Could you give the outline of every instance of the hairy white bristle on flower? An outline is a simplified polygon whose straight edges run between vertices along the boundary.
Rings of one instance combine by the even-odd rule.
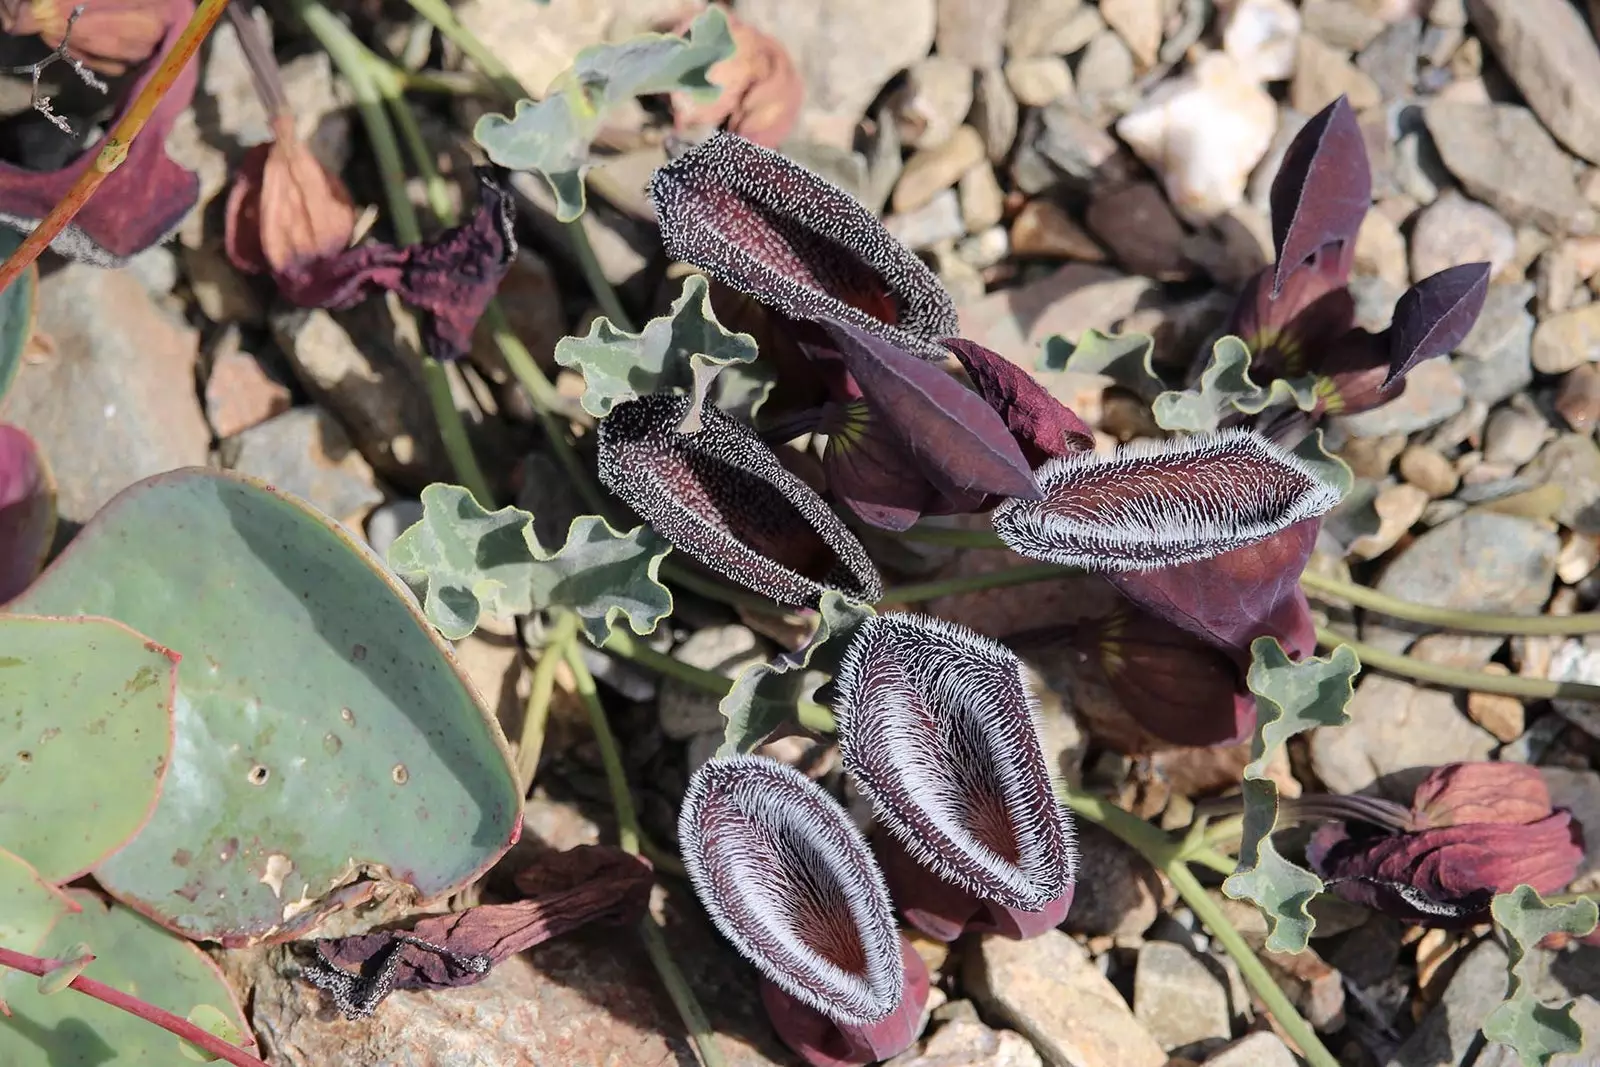
[[[870,1024],[888,1017],[900,1004],[905,982],[900,943],[888,891],[869,847],[844,810],[823,789],[791,767],[762,757],[739,756],[709,760],[693,775],[680,811],[678,828],[684,863],[700,900],[722,934],[774,984],[804,1004],[844,1025]]]
[[[1225,431],[1126,445],[1110,455],[1080,453],[1051,459],[1035,472],[1043,500],[1006,500],[993,513],[994,529],[1011,549],[1031,558],[1094,570],[1140,570],[1174,566],[1205,559],[1260,541],[1300,521],[1323,514],[1340,502],[1340,492],[1303,460],[1251,430]]]
[[[950,884],[1008,908],[1037,912],[1068,891],[1075,877],[1076,854],[1069,817],[1057,801],[1040,737],[1036,705],[1017,657],[1006,648],[959,625],[928,617],[897,614],[871,617],[858,628],[836,674],[834,707],[843,763],[863,793],[872,800],[877,817],[916,861]]]

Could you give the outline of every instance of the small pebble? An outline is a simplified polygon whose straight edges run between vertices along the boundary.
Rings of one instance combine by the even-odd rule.
[[[1553,316],[1539,323],[1533,335],[1531,359],[1533,366],[1539,373],[1562,374],[1585,363],[1600,360],[1600,305],[1590,305]]]
[[[1516,697],[1493,693],[1469,692],[1467,699],[1467,710],[1469,717],[1503,743],[1515,741],[1525,731],[1525,708],[1523,702]],[[1502,676],[1509,675],[1507,668],[1498,662],[1484,665],[1483,673]]]
[[[1600,367],[1593,363],[1584,363],[1564,375],[1554,401],[1554,407],[1572,430],[1584,433],[1591,432],[1600,420]]]
[[[987,158],[982,136],[970,126],[960,126],[946,141],[934,146],[917,150],[907,162],[895,186],[892,201],[893,210],[897,213],[911,212],[927,206],[941,192],[954,186],[966,172],[982,163]]]
[[[982,165],[971,169],[957,182],[963,223],[969,233],[975,234],[998,224],[1002,219],[1004,212],[1004,194],[996,178],[992,166]]]
[[[1014,59],[1007,63],[1004,69],[1007,84],[1019,103],[1027,106],[1042,107],[1054,102],[1071,98],[1074,92],[1074,83],[1071,70],[1065,59],[1059,56],[1037,56]]]
[[[1549,435],[1549,427],[1542,416],[1517,404],[1513,401],[1512,405],[1498,409],[1491,414],[1486,425],[1483,455],[1487,463],[1514,468],[1530,461],[1536,456]]]
[[[1452,266],[1475,262],[1490,262],[1492,276],[1498,274],[1512,261],[1516,251],[1516,235],[1511,225],[1491,208],[1452,191],[1442,195],[1419,214],[1412,232],[1410,249],[1412,280],[1419,280]]]
[[[1405,481],[1421,489],[1432,499],[1449,497],[1460,485],[1460,477],[1449,460],[1440,451],[1424,445],[1415,445],[1407,448],[1399,457],[1399,472]]]
[[[1559,579],[1566,585],[1576,585],[1590,574],[1600,562],[1600,536],[1570,532],[1557,557],[1556,572]]]
[[[1364,560],[1374,559],[1388,551],[1420,520],[1429,502],[1429,494],[1414,485],[1404,483],[1385,487],[1377,495],[1372,505],[1379,517],[1380,525],[1376,532],[1361,536],[1351,543],[1349,551],[1351,555]]]
[[[1025,204],[1012,224],[1011,242],[1014,253],[1019,256],[1079,260],[1089,262],[1103,262],[1109,257],[1088,232],[1061,207],[1049,199],[1034,198]]]

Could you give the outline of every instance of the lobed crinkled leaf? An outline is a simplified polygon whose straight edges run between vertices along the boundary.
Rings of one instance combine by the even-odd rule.
[[[0,422],[0,604],[22,593],[42,568],[54,538],[57,524],[55,483],[32,437],[19,428]]]
[[[1481,1028],[1486,1039],[1512,1047],[1525,1067],[1546,1067],[1556,1055],[1579,1052],[1585,1035],[1572,1013],[1573,1001],[1556,1006],[1540,1003],[1533,992],[1534,975],[1528,969],[1528,953],[1547,936],[1558,933],[1580,938],[1597,928],[1597,904],[1592,898],[1555,905],[1546,904],[1531,886],[1523,885],[1495,897],[1491,909],[1494,920],[1506,936],[1508,955],[1508,997],[1485,1018]]]
[[[878,820],[914,860],[944,881],[983,901],[1028,912],[1040,912],[1072,890],[1077,859],[1069,817],[1056,800],[1039,733],[1036,704],[1020,661],[1009,649],[960,625],[925,616],[896,614],[869,618],[859,626],[837,671],[833,702],[843,763],[862,793],[871,800]]]
[[[1248,430],[1228,431],[1124,446],[1111,456],[1084,453],[1053,459],[1035,473],[1045,498],[1041,501],[1008,500],[995,509],[992,522],[1002,540],[1021,556],[1108,572],[1166,567],[1207,559],[1258,542],[1301,521],[1324,513],[1339,501],[1339,491],[1287,450]]]
[[[1406,291],[1397,302],[1389,331],[1389,370],[1383,386],[1386,390],[1422,361],[1451,353],[1471,331],[1485,302],[1490,274],[1490,263],[1480,262],[1451,267],[1423,279]]]
[[[616,403],[678,386],[692,386],[693,395],[702,400],[717,372],[733,364],[749,364],[757,358],[757,343],[749,334],[730,332],[719,323],[710,304],[708,283],[703,276],[689,275],[667,315],[651,319],[639,334],[620,330],[605,317],[597,318],[585,337],[565,337],[555,345],[555,362],[581,371],[586,386],[580,402],[590,414],[603,418]]]
[[[1361,666],[1348,646],[1338,646],[1329,657],[1291,661],[1274,639],[1263,636],[1252,643],[1247,683],[1257,699],[1257,725],[1251,748],[1252,760],[1243,770],[1244,822],[1237,870],[1224,881],[1223,892],[1234,899],[1248,899],[1264,911],[1268,924],[1267,951],[1303,952],[1315,924],[1306,907],[1324,886],[1316,875],[1284,859],[1271,843],[1278,816],[1278,789],[1266,771],[1273,752],[1293,736],[1313,728],[1342,726],[1350,720],[1345,709],[1353,694],[1352,681]]]
[[[1039,369],[1103,375],[1147,401],[1152,401],[1165,390],[1165,385],[1153,366],[1154,343],[1151,335],[1140,333],[1108,334],[1092,329],[1084,331],[1075,345],[1059,334],[1045,339]]]
[[[862,544],[811,487],[787,469],[753,430],[709,405],[702,407],[700,432],[679,431],[693,404],[691,397],[657,393],[616,405],[598,427],[599,479],[676,548],[723,576],[782,603],[815,607],[827,588],[870,603],[881,595],[881,578]]]
[[[836,591],[824,591],[818,606],[817,627],[808,641],[797,651],[782,654],[769,663],[756,663],[742,670],[717,707],[727,721],[722,745],[716,750],[719,757],[750,753],[793,716],[796,702],[809,697],[834,672],[859,624],[875,615],[873,607],[847,599]]]
[[[673,609],[672,593],[658,580],[659,565],[672,548],[644,526],[620,533],[599,516],[581,516],[572,522],[562,549],[548,554],[534,536],[532,514],[510,506],[487,513],[466,488],[436,482],[422,490],[423,518],[399,536],[389,551],[389,565],[418,592],[428,618],[448,639],[459,640],[473,632],[484,613],[503,619],[559,605],[573,609],[591,640],[603,645],[620,615],[638,635],[650,634]]]
[[[1371,173],[1363,137],[1355,113],[1343,94],[1306,123],[1291,142],[1271,186],[1270,204],[1276,254],[1273,296],[1281,292],[1286,278],[1328,245],[1337,244],[1350,251],[1372,200]]]
[[[1167,430],[1197,432],[1216,430],[1225,419],[1236,412],[1255,416],[1270,407],[1290,405],[1302,411],[1312,411],[1318,406],[1317,383],[1315,377],[1275,378],[1264,387],[1257,385],[1250,377],[1251,351],[1239,337],[1228,335],[1214,343],[1209,361],[1201,376],[1198,388],[1160,393],[1152,403],[1152,411],[1158,425]]]
[[[1092,428],[1016,364],[974,342],[957,338],[944,340],[944,346],[955,354],[978,393],[1002,418],[1030,465],[1036,467],[1051,457],[1092,450],[1095,443]]]
[[[843,809],[821,787],[787,765],[757,756],[715,757],[701,766],[691,779],[680,810],[678,829],[684,863],[697,895],[720,932],[766,978],[790,996],[838,1023],[864,1025],[888,1018],[900,1006],[905,988],[905,970],[888,891],[865,840]]]
[[[644,33],[620,43],[595,45],[580,51],[572,67],[557,78],[541,101],[518,100],[512,117],[491,113],[479,118],[472,135],[493,161],[510,169],[538,172],[548,181],[557,200],[557,219],[568,223],[584,212],[586,199],[583,176],[588,167],[591,142],[600,132],[608,109],[637,96],[680,92],[699,99],[715,97],[720,89],[707,78],[712,67],[735,54],[727,13],[711,5],[691,23],[686,37]]]
[[[1354,476],[1349,466],[1338,456],[1326,449],[1322,428],[1313,428],[1291,451],[1304,464],[1315,472],[1321,480],[1337,489],[1342,499],[1349,494],[1354,484]]]
[[[650,189],[666,251],[673,258],[693,264],[729,287],[750,295],[791,318],[814,322],[842,322],[877,336],[899,348],[934,360],[944,356],[937,342],[960,332],[953,301],[933,272],[858,201],[814,173],[772,151],[732,134],[721,132],[654,173]]]

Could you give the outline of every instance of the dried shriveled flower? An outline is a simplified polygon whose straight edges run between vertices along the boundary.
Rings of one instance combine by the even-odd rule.
[[[757,757],[744,756],[710,760],[694,774],[681,807],[678,830],[685,864],[697,894],[718,929],[762,975],[762,996],[779,1034],[812,1064],[864,1063],[893,1056],[914,1041],[927,991],[927,974],[896,930],[888,892],[869,848],[843,809],[817,785],[787,765]]]
[[[102,74],[117,76],[151,56],[169,28],[170,0],[82,0],[83,13],[73,22],[74,0],[0,0],[0,32],[16,37],[38,34],[52,50],[67,42],[67,52]]]
[[[337,256],[348,248],[355,229],[356,213],[351,197],[340,179],[327,171],[297,134],[292,116],[281,116],[273,121],[274,141],[252,147],[246,155],[230,191],[226,207],[224,244],[232,265],[246,273],[285,273],[313,260]]]
[[[724,576],[782,603],[816,607],[824,589],[835,589],[856,600],[875,601],[882,593],[882,581],[862,544],[807,484],[787,469],[753,431],[711,405],[702,407],[702,430],[691,434],[678,430],[693,401],[687,396],[655,394],[617,405],[599,424],[599,479],[674,546]]]
[[[858,628],[837,671],[833,701],[843,762],[892,839],[879,849],[897,902],[912,923],[931,935],[949,940],[967,928],[997,929],[1012,936],[1029,936],[1059,924],[1071,903],[1077,859],[1069,817],[1057,801],[1039,735],[1036,706],[1019,660],[1008,649],[961,626],[929,617],[896,614],[869,618]]]
[[[944,346],[956,356],[980,396],[999,414],[1030,465],[1036,468],[1048,459],[1093,450],[1095,441],[1092,428],[1051,394],[1021,367],[975,342],[957,338],[944,340]]]
[[[1037,471],[1043,501],[1010,500],[994,510],[995,531],[1015,552],[1035,559],[1105,571],[1128,571],[1167,567],[1203,560],[1259,542],[1301,521],[1322,514],[1339,502],[1340,492],[1290,452],[1250,431],[1231,430],[1124,446],[1111,456],[1084,452],[1051,460]]]
[[[650,189],[667,254],[696,266],[728,286],[751,295],[793,319],[819,323],[836,320],[875,334],[899,347],[934,359],[943,356],[936,340],[958,334],[958,319],[952,300],[930,268],[887,232],[870,210],[828,182],[777,153],[732,134],[719,133],[654,173]]]
[[[1311,806],[1318,813],[1345,815],[1345,821],[1327,823],[1314,833],[1306,854],[1314,869],[1342,896],[1407,921],[1434,927],[1459,928],[1487,921],[1493,895],[1526,883],[1547,896],[1570,884],[1583,858],[1582,830],[1567,810],[1553,809],[1548,789],[1537,767],[1511,763],[1456,763],[1434,769],[1416,789],[1410,811],[1365,798],[1321,798]]]

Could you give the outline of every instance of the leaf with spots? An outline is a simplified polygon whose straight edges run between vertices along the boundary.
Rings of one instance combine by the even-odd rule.
[[[422,491],[423,518],[398,538],[390,550],[390,564],[419,594],[426,616],[446,637],[456,641],[471,634],[485,614],[504,619],[557,605],[577,612],[587,635],[599,646],[608,637],[619,616],[626,617],[635,634],[649,634],[672,610],[672,594],[658,579],[659,565],[672,547],[645,526],[620,533],[598,516],[581,516],[572,522],[563,548],[548,554],[533,536],[533,515],[512,507],[486,512],[465,488],[435,483]]]
[[[1578,1052],[1584,1042],[1584,1033],[1574,1016],[1572,1000],[1558,1006],[1541,1003],[1534,993],[1534,969],[1528,957],[1531,950],[1552,933],[1582,938],[1597,929],[1597,905],[1593,899],[1581,899],[1561,904],[1546,904],[1532,887],[1525,884],[1495,897],[1490,909],[1494,920],[1505,936],[1508,950],[1508,996],[1483,1020],[1482,1031],[1487,1039],[1513,1048],[1524,1067],[1546,1067],[1556,1055]]]

